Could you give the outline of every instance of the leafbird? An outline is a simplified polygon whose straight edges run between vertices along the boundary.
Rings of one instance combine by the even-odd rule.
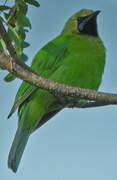
[[[97,17],[100,11],[95,11],[83,9],[75,14],[69,18],[64,27],[60,35],[48,43],[37,53],[32,62],[31,69],[42,77],[46,78],[55,82],[78,87],[95,90],[98,90],[100,84],[102,79],[102,75],[104,70],[105,60],[105,49],[103,44],[99,37],[97,29]],[[16,134],[9,154],[8,163],[8,167],[12,169],[15,173],[17,171],[21,158],[28,140],[31,134],[38,128],[64,108],[58,98],[49,92],[34,86],[28,83],[23,81],[17,93],[14,104],[12,108],[8,117],[10,117],[18,106],[18,126]]]

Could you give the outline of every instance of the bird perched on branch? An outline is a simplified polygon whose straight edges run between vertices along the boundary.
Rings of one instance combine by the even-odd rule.
[[[56,82],[83,88],[97,90],[101,82],[102,76],[104,70],[105,60],[105,49],[102,42],[98,36],[97,27],[97,15],[101,12],[99,11],[86,10],[84,9],[77,13],[72,16],[67,22],[63,30],[59,36],[51,41],[40,50],[36,55],[33,60],[31,67],[38,74],[43,77]],[[18,116],[19,118],[17,131],[9,154],[8,163],[8,167],[11,168],[15,173],[18,167],[25,147],[30,136],[34,131],[64,108],[59,99],[47,91],[36,87],[26,82],[23,82],[19,89],[17,94],[15,100],[14,104],[8,117],[10,117],[18,106]]]

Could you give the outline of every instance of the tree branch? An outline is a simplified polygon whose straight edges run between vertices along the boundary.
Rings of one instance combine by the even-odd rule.
[[[13,46],[4,27],[1,18],[0,20],[0,34],[2,37],[5,43],[11,57],[12,58],[8,58],[1,50],[0,53],[0,64],[7,70],[17,77],[31,84],[43,89],[47,90],[51,93],[58,97],[62,97],[60,99],[60,101],[66,102],[66,98],[64,97],[68,96],[79,99],[91,100],[96,101],[95,103],[93,102],[84,106],[83,108],[90,107],[94,107],[107,105],[112,104],[117,104],[117,94],[103,93],[92,90],[69,86],[64,84],[60,84],[56,82],[53,82],[47,79],[41,77],[34,72],[33,72],[31,68],[29,67],[21,60],[19,58],[16,54]],[[78,102],[77,104],[71,103],[71,106],[69,103],[68,107],[79,107]],[[12,63],[12,67],[11,65]]]
[[[88,100],[92,100],[100,103],[104,103],[104,105],[109,104],[117,104],[117,94],[103,93],[92,90],[69,86],[64,84],[60,84],[41,77],[31,70],[27,65],[23,65],[21,64],[14,60],[13,65],[13,70],[11,67],[10,57],[9,59],[5,54],[0,51],[0,64],[7,70],[13,74],[17,77],[21,79],[30,83],[31,84],[43,89],[47,90],[52,93],[56,95],[54,96],[58,95],[62,97],[70,96],[70,97],[82,99]]]

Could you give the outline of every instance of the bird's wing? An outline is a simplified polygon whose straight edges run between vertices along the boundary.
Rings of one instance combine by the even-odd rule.
[[[14,112],[15,112],[16,108],[20,106],[33,92],[38,88],[34,86],[33,86],[28,83],[23,81],[22,84],[19,89],[16,95],[14,104],[10,111],[9,115],[8,116],[9,119]]]
[[[36,73],[45,78],[49,78],[53,72],[55,72],[58,67],[59,67],[61,60],[63,60],[67,55],[67,48],[64,44],[64,36],[62,39],[60,35],[59,37],[50,42],[39,51],[36,55],[32,63],[31,67]],[[34,86],[29,84],[29,83],[23,81],[16,95],[14,104],[8,116],[9,119],[12,114],[13,114],[17,107],[19,107],[32,93],[36,91],[37,87]],[[57,45],[56,43],[57,41]]]

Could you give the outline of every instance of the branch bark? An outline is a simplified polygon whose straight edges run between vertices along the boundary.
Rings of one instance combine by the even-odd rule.
[[[17,77],[31,84],[43,89],[48,90],[48,91],[56,96],[64,97],[68,96],[79,99],[91,100],[95,101],[95,102],[88,104],[83,108],[90,107],[94,107],[107,105],[112,104],[117,104],[117,94],[104,93],[95,91],[94,90],[84,89],[76,87],[69,86],[64,84],[60,84],[56,82],[53,82],[47,79],[40,77],[39,75],[32,71],[32,69],[25,64],[18,58],[12,45],[11,41],[10,41],[7,33],[4,27],[1,18],[0,20],[0,34],[2,37],[4,41],[9,52],[11,58],[8,58],[1,50],[0,53],[0,63],[3,67],[4,68],[13,74]],[[78,107],[80,106],[76,103],[71,103],[71,106],[69,103],[68,107]],[[63,102],[65,100],[64,98]]]
[[[17,60],[16,63],[14,58],[13,64],[13,68],[12,70],[11,64],[11,60],[5,54],[0,51],[0,64],[7,70],[13,74],[17,77],[34,85],[40,88],[47,90],[52,93],[56,95],[63,96],[63,97],[68,96],[75,98],[90,100],[92,100],[101,103],[105,105],[108,104],[117,104],[117,94],[104,93],[95,91],[94,90],[84,89],[76,87],[69,86],[64,84],[60,84],[41,77],[34,72],[26,65],[24,64],[22,67],[23,62],[20,64]]]

